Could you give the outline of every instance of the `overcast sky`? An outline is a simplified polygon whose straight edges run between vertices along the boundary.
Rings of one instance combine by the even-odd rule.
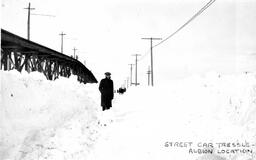
[[[112,77],[119,86],[130,74],[128,64],[135,63],[135,57],[131,54],[139,54],[144,55],[149,49],[151,43],[147,40],[142,40],[143,37],[155,37],[166,38],[185,22],[210,0],[114,0],[95,0],[91,1],[85,0],[2,0],[1,11],[1,22],[2,28],[25,38],[27,34],[27,11],[25,9],[31,1],[31,7],[36,8],[30,13],[52,15],[56,17],[51,17],[35,15],[31,15],[31,40],[46,46],[55,50],[60,51],[60,46],[61,38],[59,34],[63,31],[66,35],[64,38],[64,53],[68,55],[74,54],[72,48],[76,47],[78,56],[82,62],[86,61],[86,65],[95,75],[98,80],[104,77],[104,72],[108,71],[112,73]],[[251,71],[256,69],[255,55],[256,53],[256,20],[256,0],[217,0],[209,8],[172,38],[155,48],[154,49],[154,66],[155,84],[174,78],[186,76],[191,74],[211,71],[215,71],[223,73],[232,73],[240,71]],[[150,62],[150,56],[148,55],[138,62],[138,79],[141,84],[147,84],[147,77],[146,73]]]

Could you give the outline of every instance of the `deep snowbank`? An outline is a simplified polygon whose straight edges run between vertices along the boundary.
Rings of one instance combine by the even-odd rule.
[[[19,73],[15,71],[6,72],[0,71],[1,88],[0,97],[0,134],[0,159],[6,160],[13,159],[25,160],[44,159],[54,160],[59,159],[86,160],[101,160],[110,159],[114,160],[143,159],[152,160],[161,159],[194,160],[198,159],[205,160],[213,159],[218,160],[254,160],[256,147],[252,146],[253,154],[214,154],[208,155],[190,154],[187,149],[179,147],[166,147],[167,142],[194,142],[194,149],[198,149],[197,143],[213,143],[215,151],[228,148],[218,148],[215,143],[222,142],[242,142],[246,141],[252,144],[256,144],[256,73],[244,73],[233,75],[220,75],[216,73],[210,73],[203,76],[194,76],[181,80],[174,80],[162,85],[157,85],[153,87],[130,87],[124,95],[115,95],[112,110],[102,113],[99,102],[99,93],[96,84],[83,85],[78,83],[75,77],[68,79],[64,78],[54,81],[47,81],[44,76],[38,73]],[[99,130],[102,125],[105,130]],[[104,125],[105,122],[111,123]]]
[[[12,71],[8,72],[0,71],[0,80],[1,84],[0,97],[0,134],[0,160],[11,159],[53,159],[83,159],[87,153],[90,146],[93,142],[97,131],[97,112],[100,108],[92,97],[96,97],[94,91],[96,86],[91,84],[79,84],[75,77],[67,78],[61,78],[55,81],[49,81],[40,73],[34,72],[29,74],[25,72],[21,74],[16,71]]]
[[[180,160],[255,160],[256,128],[256,88],[256,77],[254,73],[230,75],[220,75],[216,73],[209,73],[203,76],[196,75],[182,80],[174,80],[162,85],[156,85],[154,88],[150,87],[132,87],[122,96],[118,97],[112,111],[115,112],[115,123],[106,131],[105,136],[96,145],[96,149],[89,160],[102,160],[106,159],[119,160],[141,159],[154,160],[160,159],[165,160],[173,159]],[[170,142],[192,142],[192,147],[193,151],[189,153],[189,148],[183,147],[170,147]],[[219,143],[237,143],[241,144],[246,142],[250,143],[250,147],[218,147]],[[213,150],[213,154],[201,154],[193,152],[195,151],[202,151],[206,149]],[[254,153],[239,153],[247,149]],[[228,154],[228,153],[237,149],[237,153]],[[201,146],[204,144],[212,144],[213,147],[209,146]],[[226,152],[221,154],[217,152]]]
[[[139,101],[134,101],[134,103],[129,106],[139,106],[144,110],[148,110],[152,117],[163,119],[167,121],[169,117],[174,116],[168,120],[172,120],[175,119],[178,121],[183,119],[189,122],[189,128],[200,130],[203,132],[199,135],[205,138],[207,134],[208,139],[212,139],[216,138],[225,140],[226,139],[238,139],[249,140],[256,142],[256,73],[245,73],[230,75],[221,75],[213,72],[202,76],[195,75],[185,79],[171,81],[167,84],[158,86],[153,88],[140,88],[142,89],[132,88],[129,93],[132,99],[138,97],[143,102],[148,102],[144,104],[135,104]],[[222,125],[222,129],[227,131],[221,135],[219,135],[220,130],[217,129]],[[158,117],[154,116],[155,114],[162,115]]]

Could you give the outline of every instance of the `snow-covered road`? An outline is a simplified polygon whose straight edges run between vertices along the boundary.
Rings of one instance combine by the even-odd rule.
[[[248,112],[245,112],[247,106],[241,103],[250,104],[253,97],[251,84],[242,84],[239,79],[231,84],[217,76],[209,79],[202,80],[194,77],[182,82],[175,82],[167,86],[152,88],[131,88],[128,93],[117,97],[112,110],[103,114],[104,120],[107,125],[106,129],[102,133],[102,135],[96,144],[95,149],[91,154],[89,160],[101,160],[105,159],[120,160],[140,159],[155,160],[174,159],[178,160],[197,159],[213,159],[217,160],[228,159],[243,159],[248,160],[253,158],[255,146],[255,130],[249,127],[254,125],[255,120],[250,119]],[[195,152],[212,151],[211,154],[194,153]],[[242,145],[246,143],[251,147],[238,147],[238,145]],[[222,145],[231,143],[234,146],[228,147]],[[237,103],[234,101],[239,101],[240,105],[231,103]],[[246,119],[243,124],[241,124],[242,119]],[[232,151],[238,153],[228,153]],[[235,105],[236,109],[232,110]],[[175,144],[176,142],[176,146],[170,146]],[[187,147],[183,146],[187,143]],[[220,88],[223,86],[227,88]]]
[[[68,79],[60,79],[53,82],[45,80],[43,76],[36,73],[28,74],[21,74],[15,71],[7,72],[1,72],[1,116],[0,127],[1,131],[0,146],[0,159],[7,160],[41,160],[45,159],[52,160],[104,160],[108,159],[115,160],[145,160],[167,160],[171,159],[180,160],[194,160],[198,159],[205,160],[255,160],[256,132],[256,81],[255,74],[245,74],[221,76],[214,73],[209,74],[204,77],[195,76],[182,80],[174,80],[164,85],[159,85],[153,88],[149,87],[130,87],[124,95],[116,95],[111,110],[101,112],[100,97],[97,85],[84,85],[77,83],[75,76]]]

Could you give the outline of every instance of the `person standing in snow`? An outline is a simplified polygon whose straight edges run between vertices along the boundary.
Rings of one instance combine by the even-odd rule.
[[[105,74],[105,78],[101,80],[99,86],[99,90],[101,93],[101,104],[103,112],[105,110],[110,109],[111,106],[112,108],[112,101],[114,97],[114,92],[113,81],[111,79],[111,74],[110,72],[106,72]]]

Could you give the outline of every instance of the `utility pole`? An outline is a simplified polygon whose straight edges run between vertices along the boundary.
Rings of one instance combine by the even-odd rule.
[[[133,67],[131,67],[135,64],[129,64],[130,66],[130,86],[132,86],[132,73]]]
[[[28,8],[23,8],[28,10],[28,14],[27,27],[27,39],[30,40],[30,25],[31,27],[30,22],[30,15],[44,16],[51,17],[56,17],[54,15],[44,14],[31,14],[30,12],[31,10],[35,10],[35,8],[31,8],[31,5],[29,1],[29,5]]]
[[[145,40],[150,40],[150,44],[151,58],[151,85],[153,86],[154,85],[153,76],[153,40],[162,40],[162,38],[154,38],[150,37],[152,38],[141,38]]]
[[[141,55],[139,54],[135,54],[132,56],[135,56],[135,86],[137,86],[138,85],[137,80],[137,64],[138,58],[137,57]]]
[[[150,71],[150,67],[149,65],[147,73],[148,77],[148,86],[150,86],[150,73],[151,75]]]
[[[123,83],[122,88],[125,88],[126,86],[126,82],[128,81],[124,80],[124,85]]]
[[[2,62],[1,64],[2,58],[2,53],[0,53],[0,70],[2,70]]]
[[[129,77],[127,77],[127,90],[129,86]]]
[[[74,53],[74,58],[76,58],[76,54],[75,53],[77,49],[77,48],[74,47],[73,49]]]
[[[63,53],[63,36],[66,35],[66,34],[62,32],[63,33],[58,34],[61,36],[61,53]],[[75,58],[75,57],[74,56],[74,58]]]
[[[35,9],[36,8],[31,8],[30,1],[29,4],[28,8],[23,8],[28,10],[28,14],[27,27],[27,39],[30,40],[30,11]]]

